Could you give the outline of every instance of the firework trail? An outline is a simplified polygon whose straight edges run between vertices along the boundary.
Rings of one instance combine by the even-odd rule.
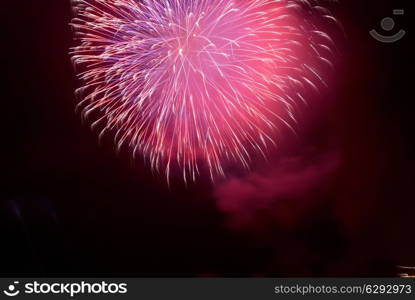
[[[76,91],[82,100],[79,105],[85,118],[93,116],[95,120],[92,126],[100,128],[101,134],[114,130],[117,146],[128,145],[134,154],[139,153],[147,158],[155,170],[164,170],[168,180],[173,169],[180,169],[184,180],[195,180],[202,166],[208,169],[211,178],[225,175],[224,164],[234,161],[248,169],[253,156],[267,156],[267,150],[278,142],[278,129],[282,126],[292,126],[295,121],[294,113],[297,106],[306,100],[308,92],[321,90],[325,84],[321,70],[332,65],[333,40],[317,24],[323,20],[335,21],[330,12],[311,0],[72,0],[75,16],[71,24],[80,45],[71,50],[72,58],[84,86]]]

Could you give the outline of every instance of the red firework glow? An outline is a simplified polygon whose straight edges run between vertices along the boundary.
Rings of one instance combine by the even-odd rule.
[[[128,145],[134,153],[138,152],[148,158],[155,170],[163,169],[168,179],[173,168],[180,168],[184,180],[195,180],[201,165],[207,166],[211,178],[225,175],[224,162],[232,161],[248,168],[253,155],[259,154],[266,157],[267,149],[278,142],[278,129],[282,126],[291,126],[295,120],[294,111],[299,104],[306,101],[308,91],[321,89],[325,85],[320,69],[331,64],[333,43],[328,34],[318,27],[316,19],[336,20],[317,1],[297,0],[123,0],[114,1],[96,0],[73,0],[75,15],[72,24],[80,44],[71,51],[74,63],[82,70],[79,75],[85,85],[77,91],[82,99],[80,105],[85,117],[97,112],[101,115],[92,126],[101,126],[103,133],[115,129],[117,146]]]

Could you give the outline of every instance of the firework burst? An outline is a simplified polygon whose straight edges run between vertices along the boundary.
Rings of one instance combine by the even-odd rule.
[[[331,66],[333,42],[327,34],[316,25],[323,19],[335,21],[327,10],[318,5],[318,1],[298,0],[72,0],[75,16],[71,24],[80,45],[72,49],[71,54],[84,86],[77,91],[84,117],[98,116],[93,125],[103,132],[116,131],[115,139],[118,146],[128,145],[134,154],[138,152],[149,160],[155,170],[163,170],[168,179],[173,169],[181,170],[184,181],[195,180],[202,165],[206,167],[212,179],[225,175],[224,165],[231,161],[248,168],[253,157],[260,155],[266,157],[268,149],[278,142],[278,129],[282,126],[291,126],[295,121],[294,112],[299,103],[305,102],[310,91],[317,91],[325,85],[321,71],[325,64]]]

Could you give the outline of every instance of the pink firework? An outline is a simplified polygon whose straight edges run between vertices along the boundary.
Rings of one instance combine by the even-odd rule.
[[[72,0],[76,17],[71,22],[80,45],[72,49],[71,55],[85,85],[77,91],[82,100],[80,104],[85,118],[90,115],[99,116],[92,126],[100,126],[102,133],[115,130],[117,146],[128,145],[134,154],[138,152],[147,158],[155,170],[163,170],[169,179],[172,169],[181,170],[184,180],[195,180],[202,165],[206,167],[212,179],[225,175],[225,164],[233,162],[248,168],[253,157],[260,155],[266,157],[269,148],[278,142],[278,128],[293,125],[295,108],[307,99],[307,94],[312,90],[320,90],[325,84],[320,71],[326,65],[331,65],[333,43],[328,34],[317,26],[321,20],[335,20],[327,10],[318,5],[317,1],[295,0]]]

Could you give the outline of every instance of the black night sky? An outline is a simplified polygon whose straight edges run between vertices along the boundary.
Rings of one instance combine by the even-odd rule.
[[[407,1],[378,0],[329,2],[329,7],[344,27],[345,36],[338,40],[339,59],[330,94],[325,97],[330,103],[306,130],[300,131],[298,140],[291,140],[282,152],[308,145],[316,152],[323,152],[335,145],[341,163],[322,184],[292,200],[291,196],[275,205],[249,213],[250,221],[241,226],[234,226],[241,216],[218,205],[215,188],[211,183],[202,181],[186,186],[175,184],[169,188],[161,176],[152,174],[143,159],[132,160],[126,148],[116,155],[111,135],[100,141],[75,111],[76,99],[73,92],[81,84],[75,76],[68,52],[75,44],[69,24],[72,14],[69,0],[22,0],[4,2],[1,9],[4,83],[2,90],[4,163],[0,204],[0,276],[132,276],[137,277],[240,276],[396,276],[396,265],[415,265],[415,249],[414,220],[415,216],[414,177],[413,119],[413,52],[410,48],[409,20],[413,17],[408,7],[404,16],[395,16],[396,30],[405,29],[409,33],[396,44],[381,44],[370,37],[369,30],[374,28],[381,32],[380,21],[395,9],[406,9]]]

